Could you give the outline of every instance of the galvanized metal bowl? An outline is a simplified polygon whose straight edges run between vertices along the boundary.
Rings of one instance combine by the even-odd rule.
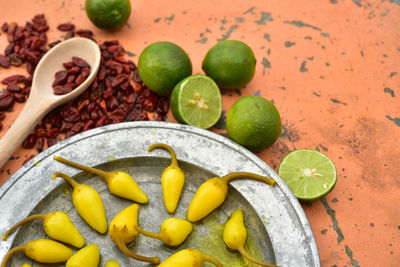
[[[246,179],[231,182],[229,197],[225,202],[211,217],[221,223],[237,208],[242,208],[245,215],[246,225],[250,234],[261,252],[263,260],[282,266],[320,266],[318,251],[312,231],[300,204],[283,181],[265,162],[249,151],[224,137],[209,131],[184,125],[164,122],[128,122],[98,128],[76,135],[45,150],[16,172],[0,189],[0,233],[2,234],[15,223],[32,214],[61,210],[67,213],[86,239],[87,244],[96,243],[100,248],[102,258],[101,267],[110,258],[116,258],[122,266],[149,266],[124,256],[113,244],[107,235],[99,235],[84,222],[73,207],[70,193],[71,189],[62,179],[51,180],[53,172],[63,172],[98,190],[104,202],[108,221],[131,202],[109,194],[106,183],[99,177],[70,167],[55,161],[52,156],[57,155],[91,166],[97,166],[107,171],[120,170],[130,173],[148,195],[150,202],[146,205],[141,205],[139,213],[139,224],[146,230],[157,232],[162,221],[171,216],[166,211],[163,203],[160,180],[161,171],[169,164],[170,155],[164,150],[146,151],[151,143],[166,143],[173,146],[186,177],[185,187],[174,217],[185,218],[187,208],[198,186],[207,179],[216,176],[221,176],[234,171],[247,171],[271,177],[277,180],[276,186],[272,187],[263,183]],[[9,236],[8,240],[0,242],[0,260],[14,246],[38,238],[46,238],[41,221],[33,221]],[[138,236],[136,243],[129,248],[137,253],[149,256],[159,256],[163,261],[177,249],[163,245],[160,241]],[[195,232],[179,249],[199,246],[196,236],[206,236],[210,230],[201,222],[195,225]],[[10,266],[19,266],[23,263],[29,261],[22,253],[14,256]],[[208,250],[213,251],[211,243]],[[47,266],[36,263],[35,266]]]

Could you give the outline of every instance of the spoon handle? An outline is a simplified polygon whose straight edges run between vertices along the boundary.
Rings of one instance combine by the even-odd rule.
[[[36,125],[45,115],[52,106],[37,98],[33,101],[29,98],[23,109],[15,121],[5,134],[0,140],[0,169],[8,161],[10,157],[21,144],[23,141],[31,132]]]

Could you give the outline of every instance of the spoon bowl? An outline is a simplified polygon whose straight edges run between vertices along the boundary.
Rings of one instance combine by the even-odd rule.
[[[95,78],[100,65],[101,55],[98,45],[92,40],[85,38],[72,38],[58,44],[51,49],[42,57],[37,66],[33,75],[32,85],[29,97],[23,109],[16,120],[4,136],[0,140],[0,168],[4,165],[12,154],[29,134],[40,120],[49,112],[56,107],[73,99],[80,95],[92,82]],[[73,57],[78,57],[84,59],[90,66],[90,73],[86,80],[72,91],[63,95],[54,95],[52,85],[54,81],[56,72],[64,69],[63,63],[71,61]]]
[[[82,93],[91,84],[95,77],[99,67],[101,56],[99,46],[93,41],[86,38],[71,38],[55,46],[44,55],[36,67],[33,77],[30,97],[31,99],[32,94],[40,94],[41,97],[45,97],[51,101],[56,101],[58,105],[73,99]],[[73,57],[78,57],[84,59],[91,67],[91,73],[84,82],[68,94],[62,95],[54,95],[52,85],[55,73],[64,69],[62,63],[71,61]]]

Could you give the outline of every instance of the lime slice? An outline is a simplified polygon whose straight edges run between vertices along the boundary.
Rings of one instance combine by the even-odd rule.
[[[286,183],[298,199],[309,201],[320,199],[331,191],[335,186],[337,179],[337,174],[335,165],[327,156],[320,152],[312,150],[301,149],[303,150],[295,150],[284,157],[279,167],[278,174]]]
[[[176,85],[172,92],[170,102],[172,114],[177,121],[190,125],[205,129],[212,127],[219,119],[221,115],[222,105],[222,99],[220,91],[216,83],[210,78],[204,75],[198,74],[196,75],[190,76],[184,79]]]

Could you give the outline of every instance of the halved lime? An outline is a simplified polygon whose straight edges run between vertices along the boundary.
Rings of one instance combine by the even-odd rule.
[[[194,126],[205,129],[212,127],[219,119],[221,115],[222,105],[222,99],[220,91],[216,83],[210,78],[204,75],[198,74],[187,77],[176,85],[171,94],[170,102],[172,114],[177,121]]]
[[[322,198],[334,188],[337,180],[337,174],[335,164],[324,154],[314,150],[301,149],[299,150],[295,150],[284,157],[279,167],[278,174],[286,183],[298,199],[310,201]]]

